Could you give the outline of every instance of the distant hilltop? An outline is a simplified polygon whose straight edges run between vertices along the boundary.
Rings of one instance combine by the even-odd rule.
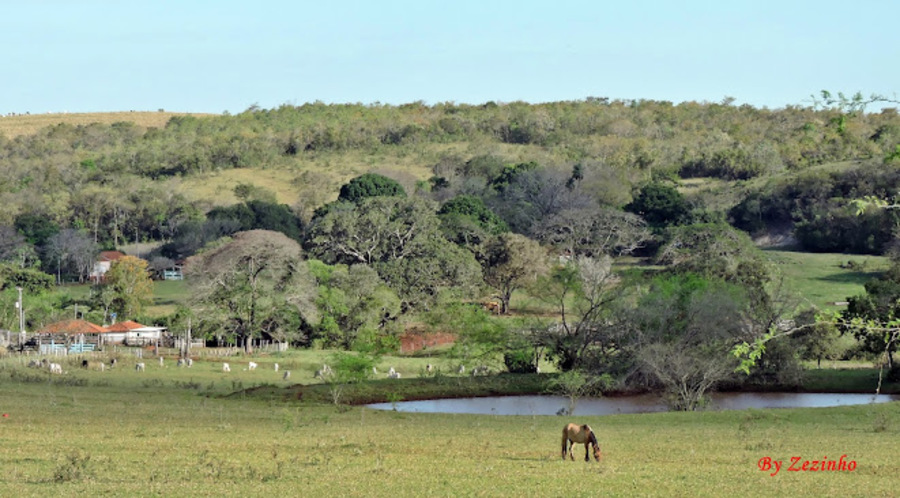
[[[46,127],[58,124],[67,124],[75,126],[94,123],[109,124],[117,122],[132,122],[139,126],[163,128],[172,116],[216,116],[208,113],[169,112],[162,110],[158,111],[128,111],[85,113],[71,113],[65,112],[40,114],[20,113],[11,113],[0,115],[0,133],[8,138],[13,138],[23,135],[30,135]]]

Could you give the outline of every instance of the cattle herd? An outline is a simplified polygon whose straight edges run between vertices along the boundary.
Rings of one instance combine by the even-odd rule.
[[[35,359],[29,360],[28,367],[33,368],[45,369],[51,374],[63,375],[64,373],[61,363],[52,362],[46,358],[39,360]],[[107,362],[96,360],[81,359],[81,367],[84,369],[104,371],[108,369],[114,369],[117,364],[117,358],[112,358]],[[327,364],[323,364],[321,368],[315,371],[313,377],[327,382],[334,379],[334,370]],[[471,376],[487,375],[492,372],[486,365],[478,365],[471,370]],[[178,358],[175,365],[179,368],[192,368],[194,364],[193,358]],[[401,379],[401,374],[392,365],[387,372],[387,379]],[[147,368],[146,362],[140,361],[134,364],[136,372],[145,372]],[[255,371],[260,365],[253,361],[249,361],[243,371]],[[427,374],[435,374],[439,370],[429,362],[424,369]],[[231,366],[228,362],[223,362],[221,367],[223,372],[227,373],[232,371]],[[282,376],[283,380],[288,381],[291,376],[290,370],[284,370]],[[464,375],[467,369],[460,364],[456,371],[460,375]],[[166,368],[165,358],[161,356],[158,360],[159,367]],[[281,366],[277,363],[273,363],[274,372],[279,372]],[[379,371],[373,366],[372,373],[377,376]]]

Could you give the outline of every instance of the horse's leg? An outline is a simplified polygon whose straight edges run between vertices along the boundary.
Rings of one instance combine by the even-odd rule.
[[[571,460],[574,461],[574,453],[573,451],[575,442],[574,441],[570,441],[569,446],[569,455]]]
[[[589,457],[589,453],[588,449],[589,445],[589,441],[584,444],[585,448],[585,461],[588,462],[590,461]]]

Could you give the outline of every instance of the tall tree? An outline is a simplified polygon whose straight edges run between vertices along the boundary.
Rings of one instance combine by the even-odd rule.
[[[689,411],[695,410],[703,405],[706,393],[733,374],[738,362],[730,351],[736,344],[751,338],[746,323],[744,298],[742,289],[719,280],[709,280],[690,274],[654,280],[650,289],[642,299],[631,317],[632,344],[640,366],[645,373],[664,387],[674,408]]]
[[[619,286],[619,278],[612,270],[612,260],[607,255],[596,258],[577,256],[564,265],[554,268],[546,278],[542,278],[535,287],[540,298],[554,307],[560,317],[559,322],[539,335],[539,340],[548,348],[561,370],[566,371],[585,366],[584,361],[589,349],[595,348],[594,356],[615,355],[621,353],[615,349],[621,346],[621,326],[614,313],[614,303],[622,297],[623,291]],[[597,360],[604,361],[604,357]]]
[[[533,282],[547,270],[547,255],[545,250],[536,242],[522,235],[511,233],[504,233],[487,242],[480,257],[485,282],[496,291],[497,298],[501,299],[501,313],[508,314],[511,297],[514,291],[523,287],[527,284]]]
[[[85,233],[81,231],[67,228],[50,237],[44,249],[46,264],[54,266],[57,276],[57,284],[61,283],[63,269],[68,273],[75,273],[80,282],[84,282],[91,269],[99,251],[97,244]]]
[[[121,317],[134,317],[142,312],[143,307],[153,302],[153,284],[148,269],[148,264],[145,260],[132,256],[125,256],[112,262],[109,270],[105,275],[105,285],[113,295],[112,307]]]
[[[307,322],[315,312],[316,285],[303,261],[300,245],[279,232],[254,230],[235,234],[231,242],[189,259],[185,266],[193,292],[193,303],[208,321],[224,328],[230,336],[249,351],[252,347],[251,340],[269,333],[265,326],[284,326],[285,322],[272,319],[272,314],[289,304]],[[286,331],[295,335],[300,331],[294,330]]]

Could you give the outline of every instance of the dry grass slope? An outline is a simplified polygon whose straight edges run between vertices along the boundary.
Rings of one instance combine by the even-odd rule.
[[[197,116],[207,116],[211,114],[195,113],[163,112],[136,111],[132,112],[124,112],[88,113],[59,113],[7,116],[0,116],[0,134],[13,138],[23,135],[31,135],[46,127],[63,123],[75,126],[94,123],[109,124],[120,122],[131,122],[143,127],[152,127],[163,128],[171,117],[188,115]]]

